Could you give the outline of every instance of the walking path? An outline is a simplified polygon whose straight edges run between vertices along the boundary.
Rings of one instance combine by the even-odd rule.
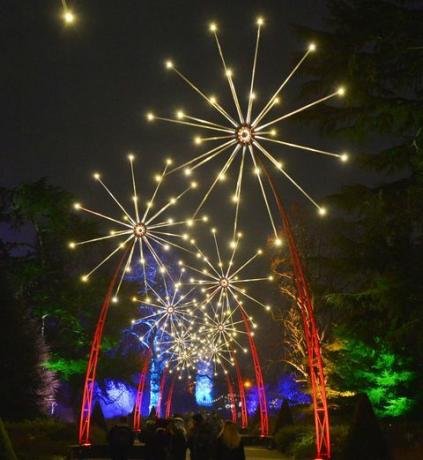
[[[260,447],[245,447],[246,456],[246,460],[265,460],[269,459],[280,460],[290,460],[290,458],[283,455],[276,450],[270,450]],[[96,459],[99,460],[110,460],[108,459]],[[187,460],[189,460],[189,453],[187,456]],[[91,459],[86,459],[89,460]]]
[[[289,457],[284,456],[276,450],[271,450],[260,447],[245,447],[246,457],[247,460],[264,460],[269,459],[290,460]]]

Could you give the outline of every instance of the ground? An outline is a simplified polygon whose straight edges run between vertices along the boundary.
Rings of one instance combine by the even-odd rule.
[[[246,460],[265,460],[267,459],[290,460],[289,457],[284,456],[276,450],[270,450],[260,447],[246,447],[245,452],[246,450]],[[187,460],[189,460],[189,455],[187,455]],[[108,460],[106,459],[100,459],[103,460]]]
[[[270,459],[289,460],[289,458],[283,455],[276,450],[270,450],[259,447],[246,447],[246,456],[247,460],[259,460]]]

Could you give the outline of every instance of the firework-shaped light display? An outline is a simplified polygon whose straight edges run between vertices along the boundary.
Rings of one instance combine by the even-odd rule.
[[[182,248],[181,244],[187,239],[186,233],[180,233],[181,225],[192,225],[195,220],[176,220],[170,217],[165,218],[166,211],[177,203],[179,199],[191,189],[196,188],[197,184],[193,182],[182,192],[156,207],[158,193],[167,171],[172,162],[168,159],[162,173],[155,176],[156,185],[149,201],[140,205],[138,196],[133,164],[135,158],[133,154],[128,155],[131,173],[133,212],[129,211],[116,197],[104,182],[99,174],[95,173],[93,177],[104,189],[123,215],[114,217],[89,209],[78,203],[74,203],[74,208],[79,211],[84,211],[113,224],[115,228],[111,229],[108,234],[84,241],[69,243],[69,247],[73,249],[86,244],[109,240],[115,240],[119,242],[97,265],[81,277],[82,281],[87,282],[92,274],[116,254],[124,249],[128,252],[120,274],[112,301],[117,303],[117,297],[125,275],[133,269],[133,262],[138,263],[142,270],[145,289],[149,287],[146,270],[146,262],[148,253],[153,258],[165,282],[167,269],[160,255],[161,250],[168,251],[173,247]],[[208,219],[204,216],[203,221]]]
[[[325,215],[327,210],[316,201],[285,169],[283,163],[268,150],[268,144],[274,144],[311,153],[339,159],[344,162],[348,160],[347,153],[335,153],[296,143],[277,136],[276,125],[308,109],[345,94],[345,87],[340,87],[325,96],[309,102],[303,106],[283,114],[270,117],[270,112],[280,103],[280,94],[287,84],[310,54],[316,50],[316,45],[311,43],[303,56],[275,91],[266,104],[253,115],[254,110],[256,69],[261,31],[264,22],[263,18],[257,18],[257,34],[246,108],[242,107],[234,81],[234,72],[228,65],[223,53],[216,23],[210,24],[209,29],[215,40],[226,78],[233,100],[236,115],[232,114],[221,105],[214,96],[207,95],[195,84],[169,59],[166,63],[166,68],[176,74],[219,114],[220,118],[218,122],[203,119],[181,110],[177,111],[173,118],[158,116],[151,112],[146,115],[149,121],[160,120],[202,129],[207,135],[194,137],[195,144],[215,143],[213,147],[185,163],[174,168],[168,172],[183,170],[188,177],[195,170],[214,159],[226,156],[224,164],[206,192],[194,213],[194,217],[199,212],[217,183],[224,179],[236,158],[240,157],[235,190],[231,198],[235,204],[234,235],[236,234],[243,179],[247,158],[251,160],[253,170],[258,182],[275,236],[275,243],[278,247],[281,243],[278,236],[262,177],[262,166],[269,162],[316,207],[320,215]]]

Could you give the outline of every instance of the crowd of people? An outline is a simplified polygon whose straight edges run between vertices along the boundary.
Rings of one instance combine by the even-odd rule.
[[[145,460],[185,460],[189,449],[190,460],[245,460],[244,447],[236,424],[230,421],[224,421],[215,415],[205,416],[201,414],[196,414],[186,419],[178,415],[168,419],[162,419],[152,416],[147,419],[139,436],[139,442],[145,445]],[[131,448],[135,439],[134,434],[122,419],[120,424],[115,425],[109,432],[109,443],[113,460],[127,460]]]

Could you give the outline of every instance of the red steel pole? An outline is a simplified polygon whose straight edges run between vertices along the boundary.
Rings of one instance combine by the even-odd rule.
[[[311,292],[310,292],[302,262],[295,240],[288,216],[283,204],[279,193],[272,177],[262,161],[256,155],[256,158],[266,175],[278,208],[283,228],[288,244],[297,292],[297,303],[302,316],[308,355],[308,365],[311,384],[314,413],[316,445],[316,460],[326,460],[331,458],[330,431],[329,418],[326,391],[326,384],[321,353],[321,348],[319,334],[314,314],[314,310]]]
[[[149,368],[152,353],[150,348],[144,353],[144,361],[142,369],[140,374],[135,403],[134,409],[133,422],[133,429],[136,433],[141,431],[141,418],[142,404],[145,384],[146,378]]]
[[[173,399],[174,388],[175,382],[175,376],[173,376],[171,380],[171,382],[168,394],[167,396],[166,405],[165,417],[168,418],[171,416],[171,412]]]
[[[78,439],[80,445],[90,445],[90,426],[92,411],[92,403],[95,385],[96,374],[98,359],[101,348],[101,344],[103,331],[115,285],[123,262],[127,254],[128,249],[126,249],[116,268],[110,283],[105,297],[100,312],[91,346],[85,379],[80,419]]]
[[[258,395],[258,399],[260,415],[260,436],[268,436],[269,428],[267,406],[267,402],[263,376],[258,353],[251,329],[250,320],[242,305],[239,305],[244,324],[248,338],[254,367]]]
[[[234,355],[236,372],[238,384],[238,388],[241,407],[241,428],[244,429],[248,427],[248,416],[246,404],[245,390],[244,385],[240,368],[238,361]]]

